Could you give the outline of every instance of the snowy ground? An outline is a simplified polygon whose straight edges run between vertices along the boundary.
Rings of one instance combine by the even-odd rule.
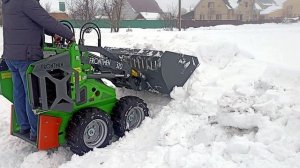
[[[103,149],[98,149],[81,157],[74,155],[63,147],[51,152],[38,151],[27,143],[9,135],[9,103],[0,97],[0,167],[47,168],[60,167],[64,168],[85,167],[104,167],[115,168],[126,167],[139,168],[144,167],[151,168],[155,167],[166,168],[171,167],[202,168],[255,168],[259,167],[270,168],[300,168],[300,56],[300,24],[285,25],[268,24],[264,25],[221,26],[210,28],[190,29],[184,32],[169,32],[154,30],[133,30],[133,32],[115,34],[103,33],[103,42],[106,46],[143,48],[174,51],[197,56],[202,63],[183,88],[175,88],[171,95],[172,101],[165,97],[160,97],[145,93],[140,93],[118,90],[119,96],[127,94],[137,95],[145,99],[151,109],[151,118],[147,118],[141,127],[129,133],[122,139]],[[89,35],[89,43],[94,44],[93,35]]]

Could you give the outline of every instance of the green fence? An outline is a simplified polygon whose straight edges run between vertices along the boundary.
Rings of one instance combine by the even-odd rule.
[[[120,22],[120,28],[139,28],[148,29],[146,28],[153,29],[157,29],[162,28],[169,27],[170,21],[158,20],[124,20]],[[92,22],[96,24],[101,28],[110,28],[110,22],[107,20],[97,20],[95,21]],[[84,23],[83,21],[69,20],[75,28],[80,28]]]
[[[182,20],[182,28],[187,28],[192,27],[196,28],[200,27],[204,27],[222,25],[234,25],[253,24],[274,23],[279,23],[283,22],[281,20],[263,21],[257,21],[245,22],[237,20]],[[124,20],[120,22],[120,28],[137,28],[148,29],[175,28],[177,23],[176,20],[171,20],[167,21],[163,20]],[[107,20],[96,20],[92,22],[96,24],[101,28],[110,28],[110,22]],[[75,28],[79,28],[85,23],[81,21],[69,20],[74,26]]]

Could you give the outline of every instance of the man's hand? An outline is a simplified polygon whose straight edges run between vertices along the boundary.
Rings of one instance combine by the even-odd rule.
[[[60,35],[55,34],[53,38],[54,38],[54,42],[56,46],[60,46],[61,45],[62,37],[58,36]]]
[[[76,42],[75,36],[73,36],[72,39],[71,39],[67,41],[68,45],[68,47],[71,43]]]
[[[60,47],[61,45],[65,45],[63,44],[62,43],[63,38],[60,36],[56,34],[55,34],[53,38],[54,40],[55,45],[58,47]],[[71,43],[76,42],[75,36],[73,36],[72,39],[68,40],[66,40],[68,47]]]
[[[71,42],[76,42],[75,36],[74,35],[70,41]]]
[[[58,36],[60,35],[55,34],[54,37],[55,40],[58,40],[62,38],[63,37]]]

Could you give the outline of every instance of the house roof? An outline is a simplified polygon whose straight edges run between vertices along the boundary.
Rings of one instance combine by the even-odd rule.
[[[276,3],[274,0],[256,0],[261,2],[259,3],[261,3],[265,5],[272,5]]]
[[[158,3],[154,0],[127,0],[128,2],[135,11],[140,13],[141,12],[159,13],[163,13],[162,9],[159,7]]]
[[[51,12],[50,15],[57,20],[65,20],[69,19],[69,15],[63,12]]]
[[[194,19],[194,13],[196,12],[192,11],[187,13],[183,15],[182,14],[182,19],[188,19],[186,20],[190,19]]]
[[[231,5],[231,1],[234,2],[234,1],[238,1],[239,0],[222,0],[228,9],[233,9],[233,7],[234,3],[232,4]],[[202,0],[199,0],[198,4],[196,6],[200,5],[200,4]]]
[[[234,8],[238,7],[238,4],[240,0],[228,0],[228,3],[232,6],[230,7]]]
[[[278,10],[280,10],[282,7],[276,5],[272,5],[274,6],[271,6],[267,8],[262,11],[261,12],[262,15],[266,15]]]
[[[257,3],[255,3],[255,9],[259,10],[263,10],[263,8]]]
[[[264,15],[269,14],[275,11],[279,10],[283,8],[283,3],[287,0],[256,0],[257,4],[259,1],[259,3],[264,5],[267,6],[266,8],[262,9],[261,14]]]
[[[278,6],[282,6],[285,1],[288,1],[286,0],[274,0]]]
[[[146,20],[156,20],[160,18],[160,14],[158,13],[144,12],[140,12],[140,15]]]

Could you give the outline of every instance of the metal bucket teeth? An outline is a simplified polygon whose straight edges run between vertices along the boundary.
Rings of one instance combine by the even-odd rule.
[[[105,49],[114,54],[118,56],[122,62],[130,63],[130,66],[142,73],[146,78],[146,83],[142,86],[142,90],[159,93],[168,94],[172,91],[175,86],[179,87],[183,86],[198,66],[199,62],[196,57],[177,53],[167,51],[165,52],[162,51],[148,50],[132,49],[120,48],[112,48],[106,47]]]

